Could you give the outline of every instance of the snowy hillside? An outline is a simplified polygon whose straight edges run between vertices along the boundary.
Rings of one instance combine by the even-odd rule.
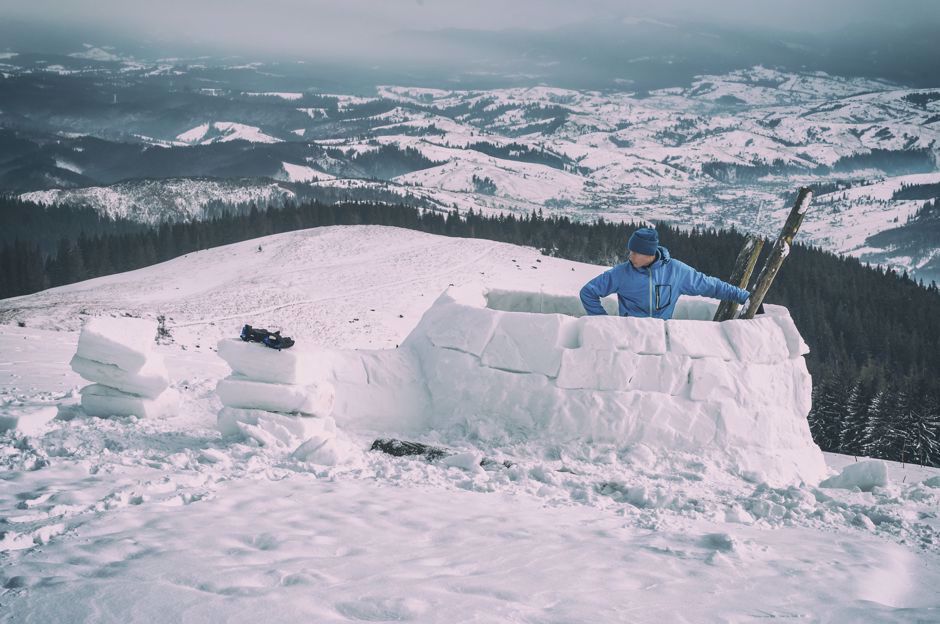
[[[655,451],[645,443],[534,437],[508,417],[487,430],[455,427],[407,432],[456,454],[434,462],[367,451],[376,436],[403,436],[405,424],[337,420],[340,453],[321,464],[266,437],[221,436],[215,420],[221,404],[215,385],[231,371],[214,350],[219,338],[234,337],[243,323],[285,330],[302,348],[384,349],[393,355],[447,286],[482,283],[492,288],[529,291],[543,304],[576,294],[581,285],[604,268],[543,257],[537,251],[489,241],[445,238],[392,228],[360,226],[297,231],[190,254],[162,264],[0,302],[0,422],[28,429],[0,433],[0,575],[5,613],[17,621],[140,621],[221,620],[236,622],[279,621],[733,621],[777,617],[847,621],[931,621],[940,610],[940,523],[940,471],[900,465],[856,464],[852,457],[826,456],[831,475],[848,465],[872,468],[832,488],[809,482],[774,488],[755,474],[740,477],[704,453]],[[180,412],[166,419],[89,418],[77,407],[82,380],[69,369],[83,318],[125,315],[166,319],[172,342],[154,347],[167,361],[172,387],[182,395]],[[403,366],[383,371],[396,384],[413,374]]]
[[[218,142],[225,142],[237,140],[260,143],[275,143],[281,140],[264,133],[256,127],[233,122],[218,121],[199,125],[178,135],[175,139],[180,142],[192,145],[206,145]]]

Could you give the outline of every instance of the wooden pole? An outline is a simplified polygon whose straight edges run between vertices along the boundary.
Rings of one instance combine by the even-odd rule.
[[[796,201],[778,238],[760,273],[754,288],[747,302],[746,307],[740,318],[749,319],[754,317],[783,262],[789,254],[793,239],[797,233],[812,199],[812,190],[808,187],[803,187],[799,191]]]
[[[746,289],[764,243],[763,238],[753,235],[749,235],[736,260],[729,282],[741,288]],[[739,306],[737,302],[725,300],[720,303],[714,317],[713,321],[722,321],[734,318]]]

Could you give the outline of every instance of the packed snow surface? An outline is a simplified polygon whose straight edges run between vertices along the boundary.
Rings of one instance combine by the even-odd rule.
[[[545,409],[530,414],[550,419],[555,400],[566,393],[603,394],[629,374],[634,355],[716,363],[704,388],[743,401],[741,371],[801,361],[806,347],[781,309],[751,323],[719,325],[722,345],[706,344],[705,333],[662,330],[637,320],[631,332],[616,332],[616,319],[575,319],[570,300],[582,284],[605,268],[543,257],[536,250],[485,241],[445,238],[392,228],[334,227],[282,234],[188,255],[160,265],[0,302],[0,415],[57,415],[27,431],[7,430],[0,445],[0,580],[4,615],[12,621],[170,622],[183,620],[317,622],[390,621],[740,621],[775,618],[839,621],[933,621],[940,611],[940,472],[884,462],[885,471],[857,468],[852,457],[827,455],[823,477],[843,475],[839,488],[808,480],[773,484],[771,459],[759,470],[736,470],[728,455],[710,454],[688,442],[696,428],[676,431],[673,453],[664,440],[583,434],[573,412],[558,437],[523,420],[513,400],[499,411],[500,384],[492,397],[466,397],[466,405],[491,405],[479,418],[466,409],[461,427],[450,412],[392,413],[396,406],[448,400],[420,380],[470,368],[427,368],[410,356],[409,335],[462,345],[433,350],[493,364],[493,379],[524,375]],[[82,381],[70,368],[83,318],[128,315],[151,319],[164,313],[174,342],[151,347],[165,362],[170,388],[182,396],[178,408],[162,418],[90,417],[80,406]],[[215,388],[234,369],[214,348],[220,339],[235,338],[242,324],[283,330],[298,341],[287,353],[315,352],[324,358],[290,364],[264,383],[298,385],[331,373],[337,393],[331,417],[317,417],[224,406]],[[376,437],[402,437],[446,448],[453,454],[441,461],[393,457],[368,450]],[[486,306],[455,302],[453,323],[431,331],[435,301],[453,284],[456,289],[482,282]],[[647,379],[666,406],[679,399],[690,407],[696,377],[678,377],[666,363]],[[596,377],[575,365],[563,387],[557,386],[567,360],[556,348],[596,358]],[[343,406],[379,396],[389,412],[343,419]],[[714,302],[690,299],[676,326],[696,321]],[[540,335],[556,323],[556,344],[539,346],[515,340],[523,332]],[[629,424],[658,428],[657,414],[633,416]],[[737,344],[750,332],[764,340],[759,350]],[[785,382],[766,389],[799,404]],[[519,314],[541,317],[538,323],[502,322]],[[773,413],[768,421],[779,427],[796,413]],[[340,392],[343,383],[363,389],[363,396]],[[754,398],[755,418],[769,414]],[[672,352],[678,334],[684,353]]]

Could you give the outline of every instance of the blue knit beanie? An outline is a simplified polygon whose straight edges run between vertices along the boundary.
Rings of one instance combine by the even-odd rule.
[[[656,256],[659,243],[658,233],[654,229],[644,227],[636,230],[631,236],[627,244],[628,249],[637,253],[650,256]]]

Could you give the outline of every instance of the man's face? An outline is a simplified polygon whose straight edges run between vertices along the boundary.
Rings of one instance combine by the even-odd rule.
[[[652,264],[655,259],[655,256],[641,254],[631,250],[629,253],[628,258],[631,264],[636,268],[644,268]]]

